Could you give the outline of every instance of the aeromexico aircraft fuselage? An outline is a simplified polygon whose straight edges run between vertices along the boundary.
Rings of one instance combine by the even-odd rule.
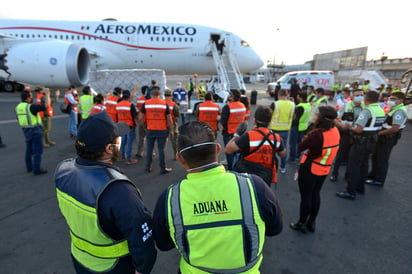
[[[89,70],[112,69],[163,69],[169,74],[216,74],[216,66],[210,52],[209,42],[225,39],[225,50],[230,50],[232,56],[236,59],[241,72],[253,71],[261,67],[264,63],[261,59],[245,40],[229,32],[214,28],[203,26],[182,24],[121,22],[110,20],[92,22],[80,21],[56,21],[12,20],[0,19],[0,69],[8,73],[11,79],[32,84],[41,84],[51,86],[83,85],[87,82]]]

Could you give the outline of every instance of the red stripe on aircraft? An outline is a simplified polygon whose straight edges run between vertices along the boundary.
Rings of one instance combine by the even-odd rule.
[[[38,27],[2,27],[0,30],[14,30],[12,29],[19,30],[25,29],[28,30],[37,30],[52,31],[68,33],[79,35],[82,35],[92,37],[100,38],[100,36],[93,35],[85,33],[67,30],[61,29],[52,28]],[[113,40],[107,39],[99,39],[102,40],[107,41],[112,43],[129,47],[133,48],[149,50],[178,50],[189,49],[189,47],[179,48],[162,48],[146,47],[129,44],[124,43]]]

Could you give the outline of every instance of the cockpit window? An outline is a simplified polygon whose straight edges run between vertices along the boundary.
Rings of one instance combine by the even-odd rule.
[[[240,43],[242,47],[249,47],[249,45],[246,41],[242,40]]]

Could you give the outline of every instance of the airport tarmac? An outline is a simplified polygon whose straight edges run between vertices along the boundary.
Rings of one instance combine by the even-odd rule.
[[[392,152],[391,163],[387,181],[384,187],[366,186],[366,194],[357,196],[355,201],[344,200],[336,197],[335,192],[343,190],[346,184],[342,176],[345,167],[341,167],[339,180],[335,182],[325,181],[321,194],[322,202],[315,234],[301,234],[289,228],[289,222],[297,220],[299,211],[299,194],[297,182],[292,179],[297,166],[288,164],[286,174],[278,174],[278,185],[271,187],[278,197],[283,212],[284,230],[277,236],[266,239],[261,273],[410,273],[412,268],[411,250],[412,246],[411,228],[412,224],[412,168],[412,151],[410,143],[412,139],[412,123],[404,131],[402,138]],[[68,116],[61,113],[57,104],[54,108],[57,115],[52,120],[51,138],[58,145],[44,150],[42,166],[49,170],[48,175],[34,176],[26,172],[24,161],[24,136],[16,121],[14,108],[20,100],[19,94],[0,93],[0,135],[7,147],[0,149],[1,174],[0,187],[2,197],[0,201],[0,273],[13,273],[70,274],[75,272],[71,262],[68,228],[58,209],[53,178],[53,171],[58,163],[67,158],[75,157],[74,145],[68,134]],[[150,174],[144,173],[144,159],[135,165],[127,165],[123,162],[117,163],[141,190],[144,201],[149,209],[153,211],[157,198],[164,189],[185,177],[185,171],[173,157],[170,142],[166,152],[167,165],[173,168],[173,173],[160,175],[156,157],[153,163],[154,171]],[[152,274],[176,273],[178,268],[179,254],[174,250],[167,252],[159,252]],[[249,95],[251,90],[258,89],[258,104],[269,104],[274,100],[265,94],[265,84],[247,85]],[[218,141],[223,144],[222,135],[218,135]],[[225,157],[221,152],[219,159],[224,161]],[[255,106],[251,106],[253,115]]]

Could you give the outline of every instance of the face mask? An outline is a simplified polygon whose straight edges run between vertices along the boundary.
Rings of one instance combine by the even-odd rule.
[[[388,103],[389,106],[391,107],[396,106],[396,101],[393,101],[389,100]]]
[[[360,103],[364,100],[364,96],[355,96],[354,99],[355,104],[356,103]]]
[[[310,94],[312,92],[309,90],[307,90],[307,94]]]

